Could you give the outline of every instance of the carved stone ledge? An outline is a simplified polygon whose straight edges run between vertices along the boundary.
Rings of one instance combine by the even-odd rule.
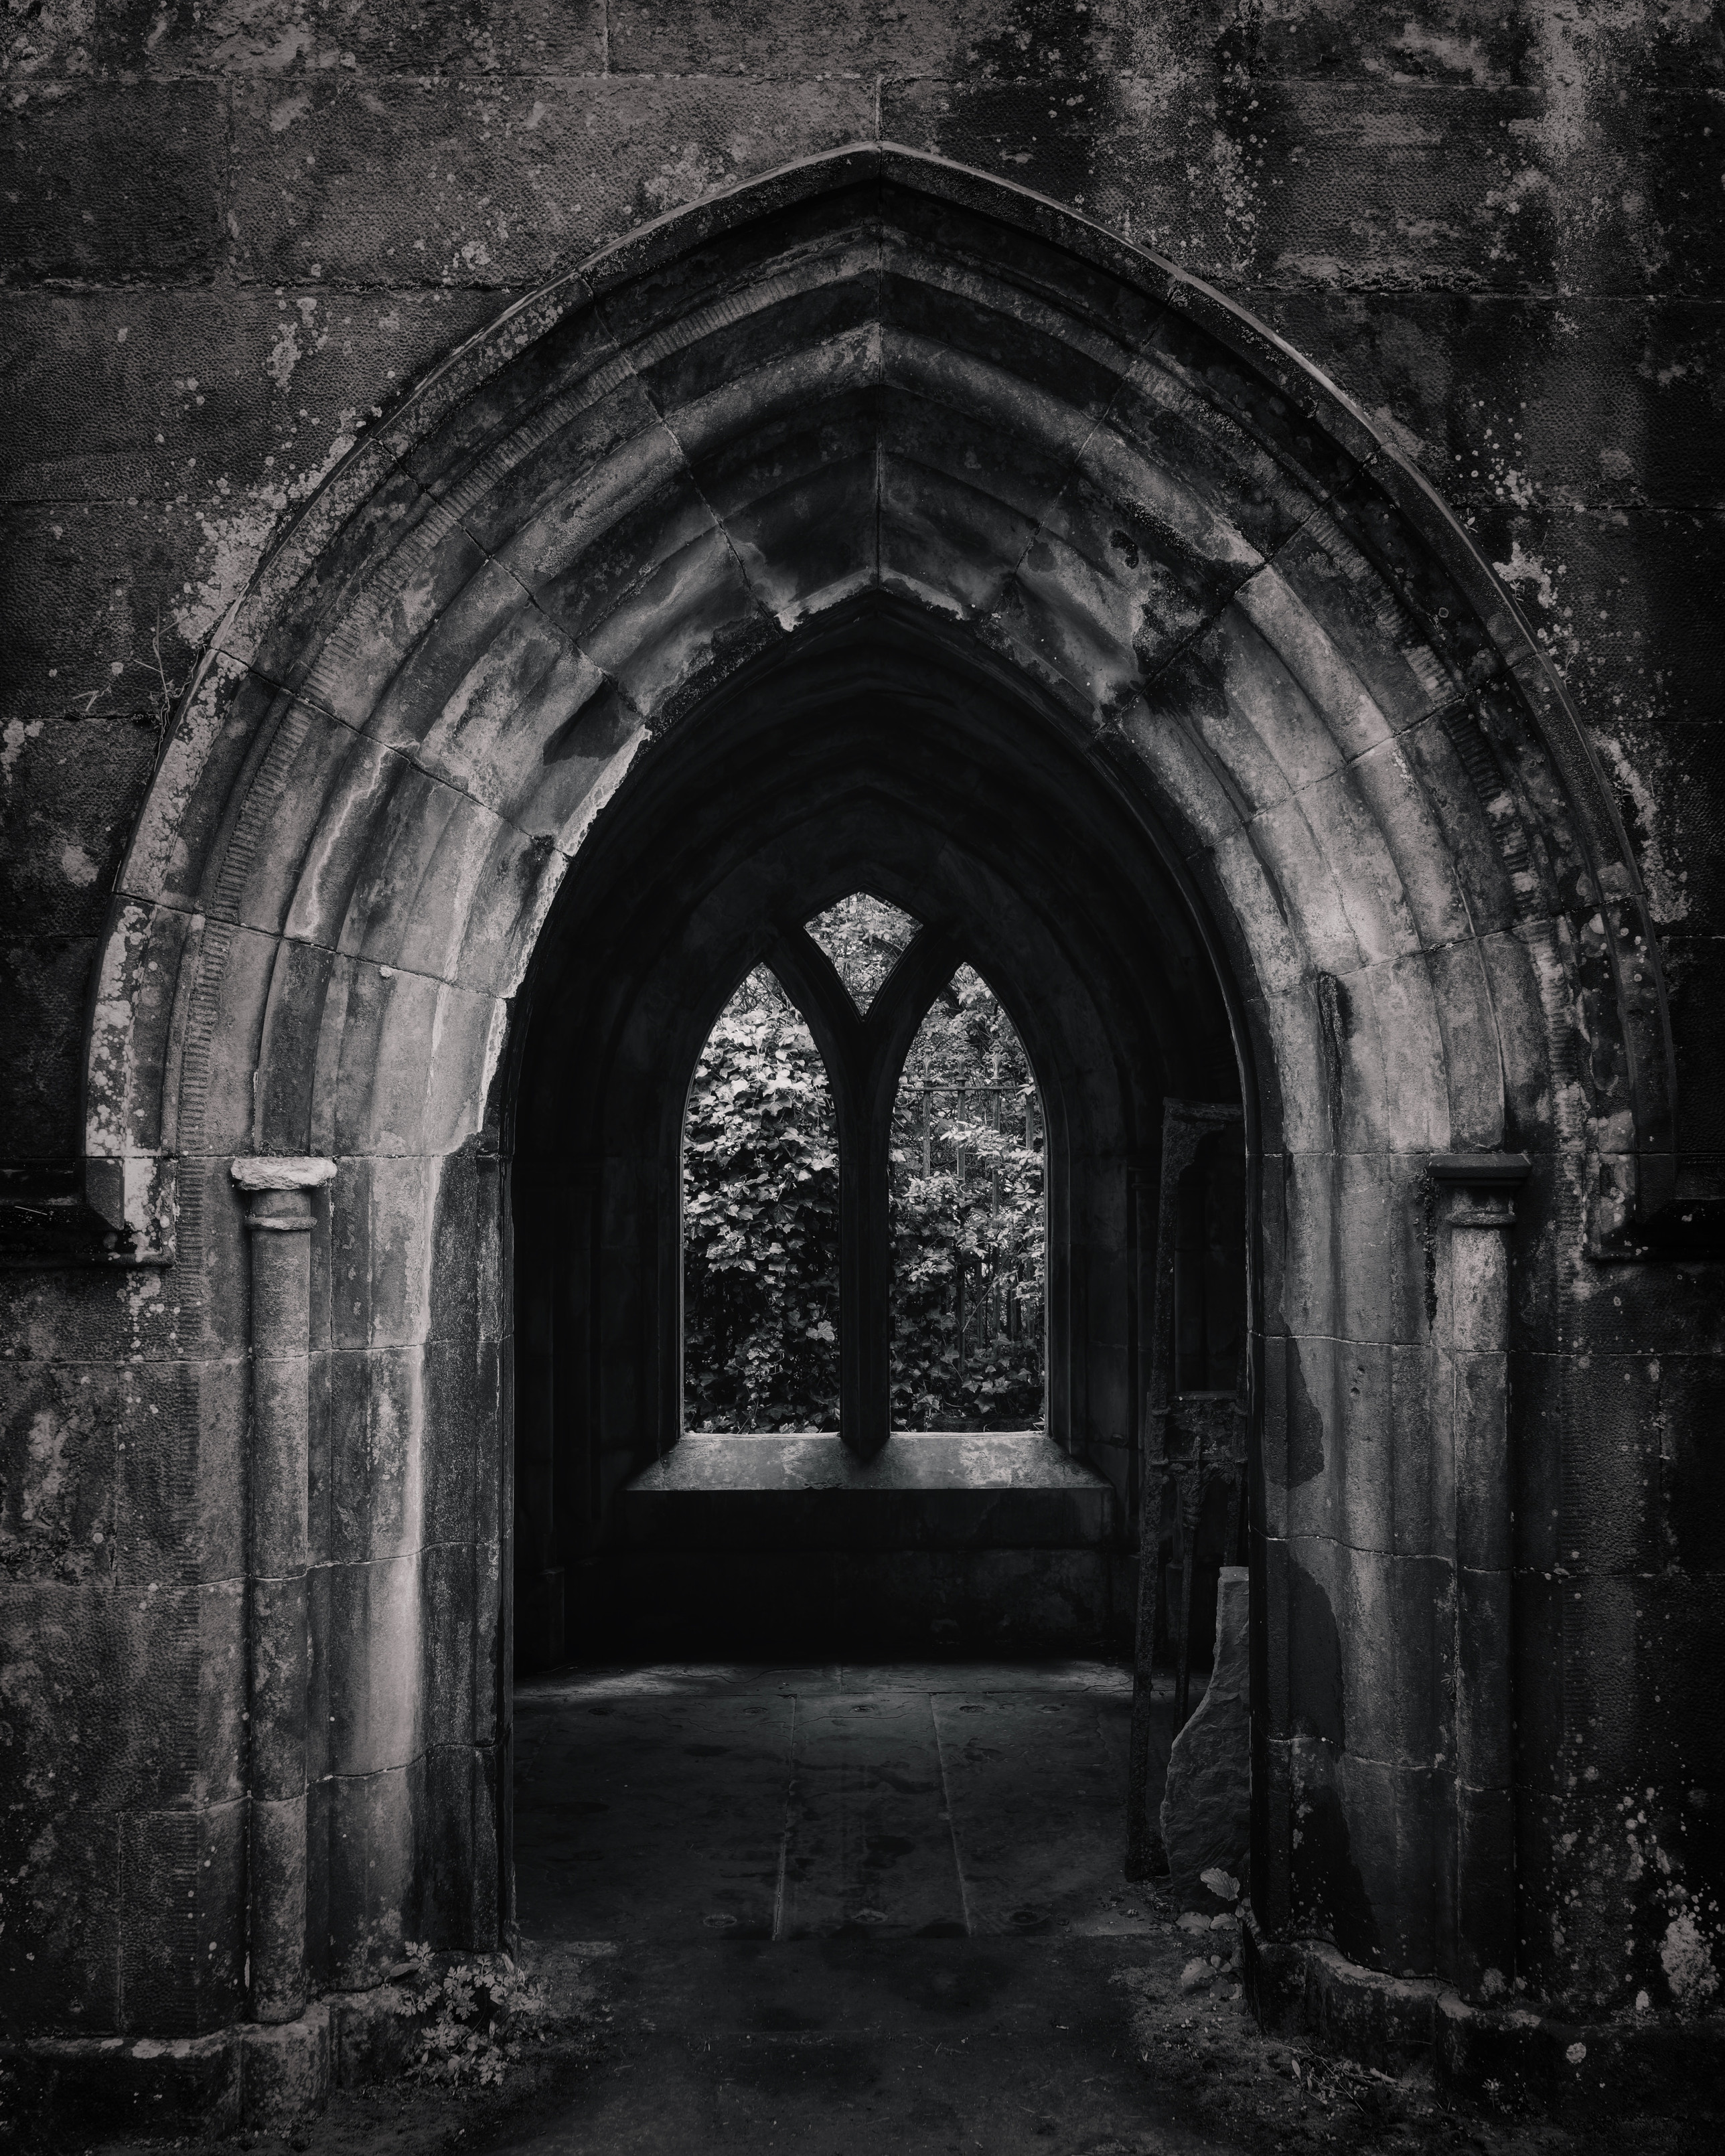
[[[337,1173],[336,1163],[326,1158],[300,1157],[259,1157],[234,1160],[230,1173],[239,1189],[248,1194],[312,1191],[332,1183]]]

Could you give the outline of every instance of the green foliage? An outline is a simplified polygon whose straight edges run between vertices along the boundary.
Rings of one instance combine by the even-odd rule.
[[[1045,1228],[1042,1123],[1027,1060],[1015,1032],[987,983],[966,966],[934,1002],[908,1057],[894,1116],[892,1165],[894,1258],[893,1399],[895,1426],[909,1430],[973,1430],[1040,1427],[1043,1419]]]
[[[413,2022],[406,2071],[412,2077],[451,2087],[480,2087],[499,2084],[526,2043],[543,2042],[552,2031],[553,2008],[543,1985],[519,1969],[509,1955],[434,1956],[429,1946],[416,1943],[407,1947],[408,1960],[392,1974],[397,1985],[395,2014]]]
[[[836,1429],[838,1382],[838,1172],[833,1113],[824,1069],[804,1024],[768,971],[751,974],[714,1027],[691,1083],[685,1135],[685,1363],[688,1427],[708,1431]],[[965,967],[936,1000],[909,1055],[895,1113],[891,1169],[894,1245],[893,1403],[895,1426],[910,1430],[1039,1427],[1043,1418],[1044,1229],[1042,1122],[1027,1061],[1015,1033],[988,985]],[[823,916],[821,941],[845,978],[875,986],[904,940],[902,916],[862,896]]]
[[[859,1009],[865,1012],[899,958],[917,934],[920,923],[901,910],[865,892],[855,892],[805,923],[806,931],[834,965]]]
[[[832,1106],[824,1068],[804,1024],[769,972],[751,974],[721,1015],[697,1064],[688,1101],[684,1141],[685,1286],[685,1365],[689,1428],[698,1430],[836,1430],[838,1407],[838,1167]]]

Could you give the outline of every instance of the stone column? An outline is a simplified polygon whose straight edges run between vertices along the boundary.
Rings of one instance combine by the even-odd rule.
[[[305,2007],[307,1727],[310,1647],[307,1592],[309,1447],[310,1246],[314,1191],[332,1181],[336,1163],[325,1158],[262,1158],[234,1161],[231,1174],[246,1199],[250,1244],[252,1404],[247,1481],[247,1613],[249,1751],[249,2001],[253,2019],[267,2024],[293,2020]]]
[[[766,955],[768,963],[808,1024],[832,1086],[839,1161],[839,1435],[844,1445],[864,1460],[875,1457],[890,1438],[891,1426],[891,1213],[890,1175],[891,1119],[905,1058],[928,1006],[962,961],[962,946],[942,931],[927,927],[916,936],[863,1014],[826,954],[802,928],[783,932]]]
[[[1430,1160],[1436,1363],[1433,1425],[1437,1486],[1445,1495],[1438,1517],[1451,1535],[1453,1601],[1439,1656],[1450,1697],[1439,1719],[1450,1735],[1445,1765],[1453,1799],[1441,1819],[1437,1859],[1439,1969],[1467,2000],[1497,1997],[1513,1976],[1517,1938],[1512,1630],[1513,1541],[1508,1416],[1509,1232],[1514,1224],[1513,1194],[1529,1173],[1525,1155],[1450,1154]]]

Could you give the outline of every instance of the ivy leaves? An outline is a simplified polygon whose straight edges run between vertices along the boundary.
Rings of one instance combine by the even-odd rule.
[[[892,1172],[895,1297],[893,1397],[895,1425],[911,1430],[1038,1427],[1043,1419],[1045,1216],[1041,1120],[1024,1049],[993,992],[971,968],[963,968],[930,1010],[908,1057],[894,1117]]]
[[[685,1378],[690,1426],[698,1430],[836,1430],[838,1397],[838,1165],[831,1103],[824,1070],[805,1025],[768,972],[752,973],[721,1016],[696,1068],[685,1129]]]

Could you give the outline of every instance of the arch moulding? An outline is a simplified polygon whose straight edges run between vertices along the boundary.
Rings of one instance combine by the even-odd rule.
[[[1028,191],[905,149],[866,146],[817,157],[656,221],[515,306],[444,363],[336,470],[215,633],[187,693],[122,870],[92,998],[86,1065],[86,1196],[116,1232],[114,1258],[161,1264],[200,1240],[199,1195],[179,1168],[214,1145],[234,1042],[223,1011],[248,937],[403,961],[449,1025],[464,990],[495,1009],[517,983],[564,865],[634,756],[737,665],[869,588],[906,598],[1014,662],[1122,744],[1201,676],[1212,694],[1245,644],[1275,653],[1342,769],[1433,716],[1450,734],[1443,775],[1397,757],[1409,800],[1371,803],[1381,828],[1422,821],[1415,797],[1453,792],[1481,810],[1525,948],[1539,950],[1542,1006],[1570,1141],[1585,1147],[1585,1233],[1596,1255],[1631,1252],[1672,1196],[1672,1057],[1659,957],[1628,839],[1579,721],[1516,606],[1445,505],[1356,406],[1264,326],[1190,275]],[[1273,814],[1250,757],[1200,721],[1189,745],[1137,742],[1186,850],[1220,849]],[[445,903],[436,947],[406,953],[383,924],[425,814],[442,814]],[[420,1107],[447,1134],[451,1100],[481,1101],[501,1033],[461,1003],[462,1076]],[[302,1000],[282,978],[266,999],[313,1063]],[[266,1081],[249,1106],[259,1143],[277,1111]],[[275,1026],[252,1040],[259,1073],[286,1048]],[[1271,781],[1285,795],[1323,774],[1297,762]],[[1462,844],[1431,809],[1422,819],[1441,849]],[[323,1009],[326,1055],[347,1016]]]
[[[1432,490],[1337,388],[1218,292],[1043,198],[931,157],[872,145],[804,162],[648,226],[516,306],[442,366],[334,473],[214,635],[180,714],[122,870],[92,1001],[86,1069],[86,1199],[108,1224],[110,1260],[168,1267],[193,1457],[251,1337],[237,1159],[333,1162],[310,1233],[306,1322],[311,1660],[330,1699],[275,1756],[305,1856],[319,1981],[365,1983],[406,1934],[484,1943],[507,1902],[508,1323],[504,1203],[511,1040],[536,951],[634,799],[743,713],[804,694],[805,655],[829,647],[908,711],[907,649],[1014,706],[1013,742],[1047,743],[1132,823],[1183,910],[1168,937],[1209,954],[1233,1018],[1257,1188],[1254,1507],[1258,1914],[1383,1968],[1503,1974],[1516,1899],[1466,1898],[1508,1863],[1510,1767],[1493,1753],[1462,1789],[1433,1616],[1464,1571],[1501,1591],[1506,1548],[1466,1543],[1431,1459],[1481,1435],[1443,1420],[1502,1365],[1513,1305],[1553,1351],[1576,1267],[1641,1248],[1673,1194],[1671,1044],[1657,953],[1628,841],[1578,721],[1513,603]],[[1479,1195],[1472,1160],[1520,1176],[1514,1200]],[[981,691],[966,750],[987,771]]]

